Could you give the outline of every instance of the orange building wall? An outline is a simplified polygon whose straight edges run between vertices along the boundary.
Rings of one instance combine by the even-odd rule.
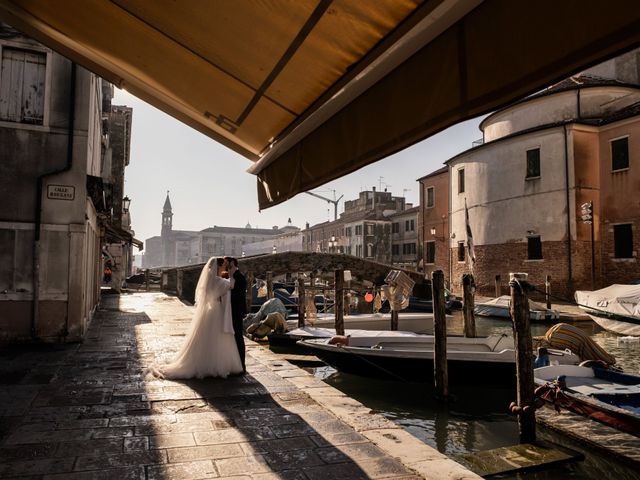
[[[449,229],[448,213],[449,209],[449,170],[442,173],[424,178],[420,180],[421,191],[420,196],[420,210],[419,221],[421,225],[422,255],[425,275],[429,278],[434,270],[443,270],[445,277],[445,281],[449,283],[450,275],[449,246],[448,247]],[[435,264],[426,264],[426,241],[435,241]],[[427,187],[434,187],[434,205],[431,209],[426,207],[426,191]],[[435,236],[430,233],[433,226],[436,230]]]

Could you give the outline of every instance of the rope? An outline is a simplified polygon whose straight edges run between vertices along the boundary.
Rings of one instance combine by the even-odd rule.
[[[498,339],[496,343],[491,349],[492,353],[498,345],[502,339],[503,338],[508,336],[507,334],[503,333],[502,333]]]

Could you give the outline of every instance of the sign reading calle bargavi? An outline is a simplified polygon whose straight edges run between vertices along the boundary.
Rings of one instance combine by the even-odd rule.
[[[48,185],[47,190],[47,198],[51,199],[68,200],[74,200],[75,196],[75,187],[66,185]]]

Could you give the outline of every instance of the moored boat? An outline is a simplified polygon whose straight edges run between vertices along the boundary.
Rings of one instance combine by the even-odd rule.
[[[504,295],[485,302],[476,303],[474,310],[475,315],[503,318],[510,318],[510,311],[509,311],[511,296]],[[551,321],[559,320],[559,311],[552,309],[547,309],[545,306],[533,301],[529,301],[530,309],[530,320],[538,322]]]
[[[621,335],[632,336],[640,336],[640,285],[632,285],[614,284],[603,289],[592,291],[575,291],[575,298],[578,305],[583,310],[600,326],[604,329]]]
[[[535,381],[537,385],[547,387],[542,397],[559,407],[563,407],[585,416],[636,436],[640,436],[640,376],[632,375],[612,370],[594,367],[571,365],[557,365],[538,368],[534,370]]]
[[[364,314],[343,315],[344,329],[375,330],[390,330],[391,326],[391,313],[362,313]],[[400,312],[398,316],[398,330],[423,333],[433,329],[433,313]],[[311,318],[307,317],[305,323],[314,327],[323,328],[334,328],[335,324],[335,314],[331,313],[318,313],[315,318]],[[290,318],[287,321],[287,329],[290,330],[297,328],[297,318]],[[448,315],[447,318],[453,318]]]
[[[433,335],[419,335],[408,337],[398,337],[378,335],[349,337],[346,344],[336,343],[336,339],[311,339],[298,342],[314,355],[338,370],[359,375],[400,379],[413,382],[432,381],[433,375],[434,339]],[[471,338],[452,336],[447,337],[447,354],[449,378],[452,382],[515,383],[515,354],[513,337],[505,335],[491,335],[493,336]],[[549,349],[549,354],[560,363],[578,363],[581,359],[569,351]]]

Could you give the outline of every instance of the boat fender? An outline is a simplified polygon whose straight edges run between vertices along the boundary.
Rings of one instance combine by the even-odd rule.
[[[340,346],[348,346],[349,344],[349,340],[350,336],[336,335],[336,336],[331,337],[327,344],[333,345]]]

